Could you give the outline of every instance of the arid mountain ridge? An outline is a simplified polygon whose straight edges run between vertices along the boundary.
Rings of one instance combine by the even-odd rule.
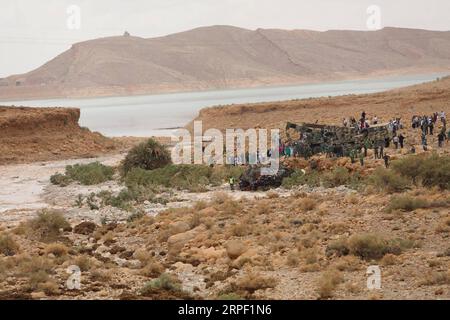
[[[213,26],[199,28],[162,37],[146,39],[132,36],[107,37],[74,44],[71,48],[35,70],[25,74],[11,76],[0,80],[0,99],[17,99],[60,97],[79,97],[144,94],[165,92],[295,84],[316,81],[356,78],[389,74],[430,72],[450,70],[450,32],[395,28],[387,28],[377,31],[325,31],[264,29],[250,30],[229,26]]]

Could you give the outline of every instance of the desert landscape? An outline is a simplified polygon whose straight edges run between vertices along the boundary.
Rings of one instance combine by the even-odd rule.
[[[383,160],[375,158],[371,149],[362,165],[347,158],[331,158],[318,154],[309,159],[290,157],[282,160],[284,165],[294,170],[294,175],[284,179],[281,188],[254,192],[231,190],[227,182],[230,176],[238,178],[246,168],[239,166],[168,165],[168,141],[133,139],[112,139],[79,127],[77,109],[0,109],[0,122],[2,155],[0,173],[0,298],[5,299],[209,299],[229,300],[248,299],[450,299],[450,175],[450,141],[438,149],[437,134],[443,125],[438,121],[434,135],[428,135],[428,151],[422,149],[419,129],[410,128],[412,115],[430,115],[436,111],[449,114],[450,78],[443,78],[426,84],[381,93],[243,105],[220,106],[203,109],[196,120],[203,120],[204,128],[281,128],[283,140],[286,122],[316,122],[341,125],[343,117],[358,117],[364,110],[370,119],[375,116],[383,123],[397,117],[402,119],[405,148],[395,149],[392,145],[384,151],[391,156],[391,166],[386,169]],[[135,163],[147,145],[164,165],[158,168],[144,169]],[[376,265],[381,269],[382,289],[370,290],[367,286],[367,267]],[[71,266],[78,266],[80,289],[70,290]],[[416,154],[409,154],[412,146],[416,148]]]
[[[310,306],[314,315],[332,311],[332,316],[358,314],[352,305],[377,300],[365,309],[382,317],[389,313],[388,307],[401,304],[400,314],[415,313],[413,301],[433,300],[445,307],[450,298],[450,58],[449,0],[345,1],[248,0],[202,1],[169,0],[14,1],[0,3],[0,301],[10,300],[11,314],[28,310],[29,300],[39,309],[64,300],[83,301],[83,307],[66,308],[71,314],[90,315],[86,301],[109,304],[99,312],[128,316],[136,306],[173,318],[280,318],[282,313],[299,314]],[[58,314],[41,309],[35,314]],[[17,307],[25,299],[27,306]]]

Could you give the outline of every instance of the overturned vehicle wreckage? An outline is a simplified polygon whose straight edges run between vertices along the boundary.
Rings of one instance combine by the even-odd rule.
[[[249,166],[239,179],[239,187],[241,191],[256,191],[260,189],[267,190],[271,188],[275,188],[280,187],[284,178],[290,176],[293,172],[291,169],[284,167],[279,168],[276,173],[268,175],[263,175],[261,171],[262,166]]]
[[[374,125],[361,130],[356,127],[350,127],[327,125],[303,123],[299,124],[290,123],[288,122],[286,126],[286,135],[288,139],[292,144],[294,148],[294,155],[308,158],[313,155],[321,153],[338,157],[348,156],[352,150],[359,149],[364,146],[374,147],[384,145],[387,139],[391,139],[393,135],[387,124]],[[292,130],[299,134],[299,138],[294,140],[291,136]]]

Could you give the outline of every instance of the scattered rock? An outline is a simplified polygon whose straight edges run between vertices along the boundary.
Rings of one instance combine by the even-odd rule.
[[[226,251],[228,255],[231,259],[235,259],[242,255],[247,249],[247,247],[242,241],[238,240],[231,240],[227,242],[225,246],[226,247]]]
[[[85,235],[89,235],[93,233],[96,230],[97,226],[95,223],[86,221],[79,224],[73,228],[73,232],[79,234]]]

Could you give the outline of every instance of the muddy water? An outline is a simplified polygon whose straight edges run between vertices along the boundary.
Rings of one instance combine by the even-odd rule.
[[[8,210],[17,209],[38,209],[48,206],[43,199],[44,188],[50,184],[49,180],[51,175],[59,172],[63,173],[67,165],[72,165],[78,163],[87,163],[95,161],[99,161],[111,165],[117,164],[122,158],[121,154],[116,156],[103,157],[95,159],[66,160],[62,161],[48,162],[16,165],[0,166],[0,213]]]
[[[68,99],[4,102],[0,102],[0,105],[7,105],[45,107],[55,106],[62,107],[77,107],[81,109],[81,115],[80,124],[108,136],[170,136],[174,128],[184,126],[195,117],[201,108],[217,105],[225,105],[239,103],[249,103],[275,101],[337,95],[370,93],[384,91],[389,89],[407,86],[433,80],[446,74],[428,74],[424,75],[392,76],[383,78],[310,84],[295,86],[272,87],[232,90],[194,92],[123,97],[118,97],[87,99]]]

